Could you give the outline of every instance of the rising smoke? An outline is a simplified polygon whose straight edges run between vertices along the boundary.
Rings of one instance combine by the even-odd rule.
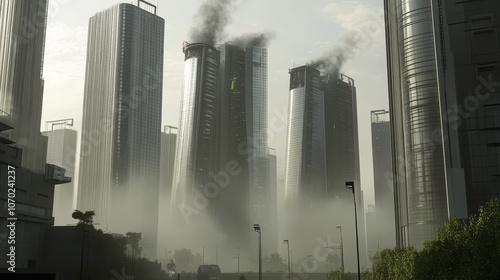
[[[234,0],[206,0],[200,7],[195,17],[195,23],[190,32],[190,38],[191,42],[204,43],[212,46],[222,39],[224,30],[229,22],[229,17],[231,5]]]
[[[191,42],[202,43],[208,44],[214,46],[218,43],[222,42],[224,38],[224,30],[230,21],[230,10],[234,0],[206,0],[200,7],[195,17],[195,22],[190,31],[190,38]],[[264,32],[249,33],[234,37],[231,41],[232,44],[240,46],[255,46],[264,47],[268,45],[270,41],[276,37],[275,31],[266,31]]]
[[[340,40],[339,44],[332,49],[328,51],[321,57],[311,61],[306,65],[308,65],[333,76],[338,76],[343,65],[348,59],[350,59],[359,47],[361,41],[359,37],[356,33],[351,33],[343,36]]]
[[[256,33],[249,33],[241,35],[232,39],[231,38],[231,43],[235,45],[242,46],[249,46],[266,47],[269,43],[272,40],[276,38],[276,33],[273,31],[264,31],[266,32]]]

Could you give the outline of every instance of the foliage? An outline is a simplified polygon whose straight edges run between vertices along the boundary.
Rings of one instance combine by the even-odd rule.
[[[173,259],[175,260],[177,270],[179,271],[190,272],[196,272],[198,268],[198,266],[202,263],[202,259],[200,255],[198,254],[195,255],[190,249],[187,249],[183,248],[185,249],[175,250],[175,251],[173,255]]]
[[[372,280],[375,278],[371,278],[374,276],[373,275],[368,269],[364,268],[361,273],[361,279],[366,280]]]
[[[87,211],[84,213],[79,210],[75,210],[72,214],[72,218],[79,220],[78,224],[92,225],[93,223],[93,217],[95,216],[95,212],[93,211]]]
[[[337,254],[331,253],[329,253],[325,262],[326,264],[326,269],[327,271],[332,270],[342,270],[341,265],[341,261]]]
[[[134,259],[141,255],[142,249],[141,247],[140,249],[139,243],[141,239],[141,233],[131,232],[127,232],[126,234],[127,244],[129,245],[130,249],[130,256]]]
[[[274,272],[281,271],[285,271],[287,270],[287,266],[281,256],[277,253],[273,253],[270,257],[265,257],[263,261],[263,266],[265,271],[276,271]]]
[[[337,271],[333,271],[327,272],[326,277],[327,280],[351,280],[352,278],[350,274],[341,270],[335,270]]]
[[[104,233],[101,229],[96,229],[93,224],[94,211],[87,211],[84,213],[76,209],[72,214],[72,217],[79,220],[78,224],[74,227],[75,243],[77,243],[79,248],[83,248],[84,279],[103,280],[108,280],[113,276],[112,271],[116,271],[120,273],[122,268],[126,268],[126,274],[131,275],[142,276],[160,272],[160,264],[144,259],[133,260],[132,258],[128,258],[125,253],[128,239],[121,235]],[[78,267],[81,267],[79,262]]]
[[[176,265],[173,259],[171,259],[169,263],[167,265],[167,267],[166,265],[168,271],[176,271]]]
[[[466,220],[454,218],[447,221],[437,230],[435,240],[425,242],[421,251],[417,252],[412,248],[402,249],[383,250],[375,259],[373,271],[369,279],[448,279],[452,280],[459,279],[499,279],[500,273],[500,220],[500,202],[499,198],[494,198],[479,208],[478,214],[470,217]]]
[[[394,249],[386,249],[381,251],[373,267],[373,272],[370,278],[376,280],[395,279],[413,279],[414,275],[414,267],[415,259],[418,253],[414,248],[410,247],[411,248],[401,249],[396,248]]]
[[[426,242],[417,260],[417,279],[497,279],[500,275],[500,268],[498,265],[500,262],[500,200],[495,198],[479,208],[478,215],[471,216],[468,220],[452,219],[439,228],[436,234],[436,239],[430,242]]]

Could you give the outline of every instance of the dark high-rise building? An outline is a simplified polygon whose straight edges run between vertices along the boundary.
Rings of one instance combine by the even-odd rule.
[[[208,216],[215,226],[216,235],[224,235],[226,245],[230,244],[244,248],[249,244],[252,232],[247,227],[253,223],[267,224],[267,214],[272,208],[267,199],[269,183],[267,140],[267,51],[265,47],[239,46],[227,42],[215,48],[209,45],[196,43],[184,45],[185,61],[184,83],[176,160],[175,165],[172,201],[172,212],[175,224],[188,228],[195,219],[194,228],[206,222]]]
[[[289,110],[286,155],[286,181],[285,200],[287,204],[301,205],[307,208],[315,203],[319,200],[325,199],[327,192],[326,186],[325,129],[324,102],[324,93],[320,88],[320,71],[308,66],[301,66],[290,70],[290,81]]]
[[[5,0],[0,2],[0,36],[2,41],[0,45],[0,203],[4,207],[0,214],[0,263],[2,268],[9,267],[10,256],[11,252],[8,237],[15,233],[15,271],[25,268],[35,269],[44,265],[44,258],[46,230],[54,224],[52,213],[55,184],[68,183],[72,179],[65,176],[65,170],[53,164],[46,164],[47,148],[47,138],[40,133],[43,92],[43,58],[48,4],[46,0],[28,1]],[[15,223],[15,229],[6,226]]]
[[[48,137],[47,158],[47,163],[59,166],[66,170],[66,176],[74,178],[76,168],[75,166],[77,143],[77,132],[73,127],[73,119],[64,119],[66,120],[61,120],[46,122],[46,131],[44,131],[44,135]],[[73,200],[76,188],[74,181],[56,186],[54,192],[54,202],[53,215],[55,220],[53,224],[59,226],[64,225],[73,224],[77,221],[72,218],[72,214],[75,209],[75,205],[73,204]]]
[[[248,153],[249,132],[247,118],[247,101],[251,101],[251,93],[247,87],[246,76],[246,56],[244,47],[237,46],[226,43],[218,47],[221,53],[220,78],[220,100],[218,113],[220,122],[219,139],[220,151],[219,156],[220,170],[225,170],[228,163],[232,163],[237,166],[237,172],[231,175],[224,190],[215,198],[216,217],[220,229],[228,235],[230,243],[241,244],[249,239],[252,232],[248,230],[250,223],[250,183]]]
[[[277,180],[277,161],[276,150],[270,147],[268,151],[269,155],[268,159],[269,173],[268,177],[269,181],[266,189],[267,191],[265,208],[266,206],[265,219],[265,223],[260,222],[264,225],[266,230],[266,234],[262,244],[264,249],[263,254],[269,256],[274,253],[278,252],[278,210],[277,203],[278,205]]]
[[[321,78],[320,88],[324,91],[325,121],[325,134],[327,177],[327,194],[329,199],[337,199],[348,200],[352,199],[352,194],[346,191],[345,184],[346,181],[354,181],[358,196],[360,193],[359,153],[358,136],[356,94],[356,89],[354,85],[354,80],[342,74],[340,79],[331,75],[323,75]],[[348,81],[343,81],[344,77]]]
[[[376,230],[371,232],[375,234],[375,239],[380,250],[396,247],[395,226],[395,218],[394,197],[392,171],[392,153],[391,148],[389,112],[384,110],[371,111],[371,125],[372,145],[373,163],[374,181],[375,203],[375,226]],[[368,222],[368,214],[367,216],[367,224]],[[374,239],[369,236],[369,239]]]
[[[249,172],[250,199],[250,212],[252,223],[262,224],[266,223],[266,217],[271,214],[276,202],[268,201],[268,191],[272,191],[273,187],[273,174],[268,173],[272,171],[272,162],[268,162],[268,147],[267,102],[267,51],[266,47],[248,46],[244,48],[246,53],[245,62],[246,105],[246,124],[248,137],[246,148]]]
[[[167,241],[169,230],[172,226],[170,219],[170,209],[173,175],[174,170],[177,134],[177,128],[172,126],[165,126],[161,135],[160,173],[159,188],[159,203],[158,226],[158,245],[159,253],[158,251],[159,259],[164,263],[170,261],[166,259],[165,251],[167,248]]]
[[[498,149],[500,141],[497,123],[500,119],[499,102],[495,95],[499,92],[500,68],[498,57],[500,52],[498,35],[499,29],[500,4],[494,0],[471,1],[405,0],[385,0],[389,89],[394,167],[394,189],[396,193],[396,214],[397,240],[400,247],[410,246],[421,247],[424,241],[433,239],[436,229],[447,219],[455,216],[462,217],[476,213],[478,206],[499,194],[496,189],[499,183],[499,159]]]
[[[96,214],[95,221],[102,227],[119,233],[132,232],[142,232],[141,248],[144,255],[151,258],[156,258],[157,237],[159,168],[160,162],[163,54],[164,20],[155,14],[130,4],[119,4],[96,14],[90,18],[89,24],[81,148],[80,160],[78,210],[94,210]]]

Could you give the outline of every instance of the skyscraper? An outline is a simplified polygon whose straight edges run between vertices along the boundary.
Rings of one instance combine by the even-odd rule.
[[[219,116],[217,112],[219,104],[219,80],[220,52],[210,45],[196,43],[185,45],[183,49],[185,55],[184,72],[179,129],[177,138],[176,153],[173,179],[171,213],[175,225],[188,225],[201,214],[214,213],[213,197],[207,198],[203,193],[205,186],[210,183],[213,189],[215,183],[213,178],[219,171],[219,159],[218,154],[220,147],[218,141]],[[202,204],[198,204],[196,197],[205,197]]]
[[[273,188],[273,183],[268,184],[273,175],[268,173],[272,171],[272,167],[268,161],[268,155],[267,94],[267,51],[266,47],[248,46],[244,48],[246,53],[245,64],[246,106],[247,146],[250,194],[250,211],[252,223],[263,223],[262,218],[269,215],[268,208],[275,207],[267,201],[267,191]]]
[[[277,176],[277,161],[276,150],[272,148],[268,148],[268,153],[269,154],[268,161],[269,173],[268,177],[269,181],[267,189],[266,200],[265,209],[266,207],[265,216],[265,223],[261,223],[265,226],[267,232],[263,241],[263,248],[265,248],[264,254],[269,256],[274,253],[278,252],[278,205],[278,198],[277,183],[278,185]]]
[[[326,162],[324,100],[324,93],[320,88],[320,71],[308,66],[300,66],[290,70],[290,85],[288,127],[286,153],[286,180],[285,201],[289,204],[300,204],[307,208],[315,203],[319,200],[325,199],[327,193],[326,184]]]
[[[179,132],[172,201],[172,212],[177,224],[188,226],[194,219],[203,220],[201,216],[209,215],[218,231],[226,236],[227,244],[237,244],[243,248],[249,242],[250,234],[247,228],[251,222],[264,223],[268,206],[266,198],[268,186],[267,117],[267,51],[265,47],[249,46],[241,46],[227,43],[214,47],[204,44],[185,44],[184,51],[186,55],[183,94]]]
[[[371,127],[372,143],[373,165],[375,200],[374,215],[371,215],[375,222],[375,230],[371,232],[375,234],[374,238],[370,237],[371,240],[375,240],[379,243],[377,247],[381,250],[394,248],[396,244],[395,230],[395,219],[394,196],[392,174],[392,157],[390,131],[389,112],[384,110],[378,110],[376,111],[371,111]],[[368,222],[368,213],[367,215],[367,224]]]
[[[46,130],[43,134],[48,137],[47,158],[47,163],[53,164],[61,167],[66,170],[66,176],[74,178],[75,172],[76,149],[77,143],[77,131],[73,129],[73,119],[67,119],[65,120],[61,120],[46,122]],[[60,226],[75,223],[75,219],[73,219],[71,215],[75,208],[73,204],[73,200],[75,189],[74,179],[72,182],[56,186],[54,192],[54,202],[53,215],[55,219],[54,224]]]
[[[392,129],[392,137],[397,217],[396,221],[398,245],[421,247],[424,241],[433,239],[437,227],[450,217],[465,217],[476,212],[479,206],[498,194],[494,186],[498,185],[499,157],[497,151],[500,140],[496,123],[499,119],[498,101],[494,98],[500,78],[498,31],[499,23],[495,19],[500,15],[499,2],[494,0],[472,1],[416,1],[386,0],[386,36],[389,79],[389,93]]]
[[[164,250],[167,248],[167,239],[169,231],[172,226],[170,222],[170,209],[173,175],[174,169],[176,148],[177,132],[177,128],[172,126],[166,125],[161,135],[161,144],[160,167],[159,194],[158,234],[159,236],[158,245],[159,250],[158,255],[161,256],[159,259],[165,258],[167,262]]]
[[[0,261],[5,268],[11,251],[7,238],[11,234],[7,224],[15,223],[16,243],[15,262],[15,270],[22,268],[35,268],[43,266],[45,231],[54,224],[52,213],[55,184],[67,183],[72,180],[66,176],[64,169],[52,164],[46,164],[47,148],[47,137],[41,135],[40,130],[43,93],[43,58],[48,4],[46,0],[28,1],[7,1],[0,1],[0,36],[3,40],[0,44],[0,179],[0,202],[5,208],[0,213]],[[15,208],[11,206],[14,193]],[[14,217],[8,212],[8,208],[14,214]],[[15,222],[7,218],[16,218]]]
[[[90,18],[89,25],[82,133],[80,161],[78,210],[94,210],[96,214],[95,220],[102,227],[117,232],[141,232],[143,253],[147,256],[156,258],[158,206],[158,187],[159,183],[161,115],[163,57],[164,20],[155,14],[130,4],[119,4],[96,14]]]
[[[28,1],[9,1],[1,2],[2,9],[0,13],[2,20],[0,34],[2,41],[0,48],[1,57],[0,86],[0,109],[10,115],[14,129],[8,132],[12,141],[16,142],[18,147],[23,149],[23,167],[38,172],[44,172],[45,164],[47,139],[40,134],[42,104],[43,100],[43,60],[46,26],[46,22],[48,4],[46,0]]]
[[[224,190],[215,198],[215,205],[218,227],[228,234],[229,240],[235,244],[242,244],[248,241],[249,236],[248,225],[250,225],[250,193],[249,156],[244,147],[248,145],[250,129],[247,115],[249,111],[246,103],[252,99],[246,80],[246,56],[244,47],[234,45],[227,43],[219,46],[221,62],[220,67],[220,100],[218,113],[219,123],[219,140],[220,149],[219,156],[220,170],[225,170],[226,165],[231,162],[238,166],[238,172],[231,175]]]
[[[327,177],[327,195],[329,199],[341,199],[349,201],[353,198],[351,192],[346,192],[345,185],[345,181],[354,181],[358,198],[360,194],[359,152],[358,133],[357,116],[356,89],[354,85],[354,80],[341,73],[340,80],[337,73],[323,75],[321,78],[320,89],[324,91],[325,121],[325,134]]]

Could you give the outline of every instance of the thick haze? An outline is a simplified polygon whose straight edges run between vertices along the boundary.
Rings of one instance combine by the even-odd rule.
[[[189,27],[197,26],[193,20],[204,1],[165,1],[159,0],[158,5],[158,15],[165,19],[165,47],[162,124],[178,126],[180,106],[184,57],[182,50],[182,40],[194,41],[192,35],[196,34],[208,43],[222,43],[227,40],[236,41],[241,34],[258,34],[266,30],[273,30],[277,36],[268,47],[269,142],[271,147],[276,148],[278,164],[278,205],[280,230],[278,240],[279,252],[285,260],[287,251],[282,239],[290,239],[293,263],[297,263],[295,247],[300,242],[293,240],[283,228],[284,168],[289,77],[288,70],[292,67],[314,61],[338,47],[344,47],[344,34],[354,34],[360,39],[355,52],[338,58],[339,62],[349,58],[348,63],[340,64],[342,72],[355,79],[357,88],[361,175],[361,187],[365,194],[364,204],[373,204],[373,179],[370,124],[370,110],[388,109],[384,29],[382,10],[382,1],[358,0],[279,1],[257,0],[209,1],[224,4],[223,10],[227,12],[217,23],[217,33],[207,34]],[[50,0],[43,76],[45,81],[42,122],[70,118],[75,118],[75,128],[80,132],[83,107],[83,98],[88,21],[91,16],[120,2],[113,0],[92,0],[88,1],[66,0]],[[329,216],[317,215],[318,226],[327,229],[335,240],[339,238],[335,225],[341,224],[344,228],[345,255],[353,260],[355,246],[352,228],[351,208],[344,208],[340,220]],[[222,237],[217,236],[190,243],[188,238],[181,244],[192,245],[192,251],[201,254],[205,245],[207,263],[215,261],[215,243],[211,241]],[[231,254],[218,261],[224,264],[223,271],[236,270],[235,248],[227,248]],[[305,251],[312,255],[317,247],[311,241]],[[242,271],[249,255],[242,254]],[[166,248],[158,248],[159,252],[174,250],[168,244]],[[327,238],[318,232],[317,238]],[[355,266],[347,266],[352,270]]]

